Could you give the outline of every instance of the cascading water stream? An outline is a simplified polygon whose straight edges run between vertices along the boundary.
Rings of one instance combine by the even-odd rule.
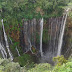
[[[19,51],[16,46],[16,50],[18,54],[19,57],[20,55]]]
[[[43,55],[42,45],[42,41],[43,31],[43,17],[40,22],[40,46],[41,58]]]
[[[3,58],[7,58],[7,54],[4,48],[0,42],[0,48]]]
[[[5,49],[4,46],[5,45],[2,45],[2,49],[4,54],[5,54],[5,58],[7,58],[7,54]]]
[[[32,46],[30,40],[28,39],[30,50],[31,52],[31,48]]]
[[[3,21],[3,20],[2,18],[2,23],[4,35],[5,40],[6,44],[6,47],[7,49],[11,60],[13,60],[13,57],[11,52],[10,51],[7,39],[7,36],[5,32]]]
[[[18,54],[19,57],[20,55],[19,51],[16,45],[16,50]],[[13,42],[12,41],[9,37],[11,44],[13,44]]]
[[[61,55],[61,51],[63,40],[63,38],[65,27],[66,22],[67,18],[67,12],[65,17],[64,24],[62,20],[62,22],[63,26],[62,24],[61,27],[59,39],[58,47],[58,51],[57,55],[60,56]],[[64,15],[63,18],[64,20]]]

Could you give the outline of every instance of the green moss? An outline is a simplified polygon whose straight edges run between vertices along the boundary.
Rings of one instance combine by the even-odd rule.
[[[43,32],[43,43],[46,43],[44,44],[48,43],[48,42],[50,38],[49,39],[48,29],[44,29]]]
[[[17,57],[13,60],[16,62],[20,62],[18,63],[22,66],[25,66],[29,68],[30,68],[34,65],[33,58],[33,57],[27,54],[24,54],[24,55]]]

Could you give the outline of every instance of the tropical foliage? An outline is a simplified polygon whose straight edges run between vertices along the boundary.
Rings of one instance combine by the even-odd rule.
[[[12,62],[8,59],[0,59],[0,72],[72,72],[72,58],[71,58],[66,62],[68,63],[64,63],[60,66],[55,65],[57,66],[51,66],[50,64],[46,63],[35,64],[35,67],[29,69],[28,67],[28,69],[24,66],[25,67],[20,67],[20,65],[18,63]]]

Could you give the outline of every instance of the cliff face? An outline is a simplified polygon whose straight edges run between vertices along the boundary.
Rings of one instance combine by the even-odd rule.
[[[14,29],[12,31],[13,26],[10,25],[10,27],[7,31],[7,28],[6,31],[7,35],[11,37],[12,39],[11,41],[9,38],[10,49],[11,49],[13,54],[15,54],[14,56],[16,55],[17,57],[17,54],[14,53],[17,53],[15,49],[17,45],[19,51],[21,54],[26,52],[30,50],[33,52],[37,53],[38,52],[39,54],[40,50],[40,33],[41,35],[40,30],[41,26],[40,25],[41,19],[35,19],[35,18],[31,20],[27,20],[23,19],[23,21],[22,25],[18,24],[18,26]],[[56,17],[45,19],[43,25],[43,37],[42,46],[43,52],[44,54],[48,53],[49,56],[55,56],[57,55],[58,47],[58,42],[60,33],[61,27],[65,18],[64,19],[62,15],[61,17]],[[69,51],[71,51],[71,45],[70,45],[72,41],[72,22],[70,17],[68,17],[66,27],[64,36],[63,41],[62,54],[65,55],[69,52],[70,53]],[[12,46],[11,42],[12,40],[13,44]]]
[[[31,20],[27,20],[27,22],[24,18],[23,21],[23,23],[21,27],[20,24],[17,28],[16,26],[17,30],[16,29],[12,30],[11,29],[9,34],[14,41],[15,42],[20,42],[18,44],[19,48],[20,46],[23,53],[29,51],[30,50],[35,51],[36,49],[39,53],[40,51],[40,38],[41,30],[40,32],[41,26],[40,25],[41,19],[35,19],[35,18]],[[42,41],[43,39],[42,44],[43,53],[46,54],[44,53],[49,52],[50,56],[51,54],[56,56],[57,55],[57,51],[58,49],[57,50],[58,45],[58,41],[61,27],[63,21],[64,21],[63,17],[55,17],[57,18],[53,18],[45,19],[43,25],[43,37]],[[11,27],[10,30],[12,27],[11,25]]]
[[[70,17],[68,17],[66,27],[65,31],[63,44],[62,53],[65,57],[69,57],[71,55],[72,49],[72,18]]]

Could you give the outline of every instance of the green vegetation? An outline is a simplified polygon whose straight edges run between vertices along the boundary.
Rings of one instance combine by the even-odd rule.
[[[67,5],[68,1],[64,0],[50,0],[52,1],[48,0],[34,0],[36,1],[32,0],[13,0],[15,1],[11,0],[0,0],[0,8],[1,18],[3,18],[5,23],[6,23],[7,27],[8,25],[12,25],[16,27],[16,25],[21,24],[22,24],[22,20],[23,18],[28,19],[37,18],[41,18],[41,16],[44,16],[45,18],[54,16],[58,16],[62,15],[63,9],[60,7],[63,6]]]
[[[64,57],[63,55],[55,57],[54,56],[53,60],[56,64],[57,66],[61,66],[62,64],[67,62],[67,61]]]
[[[21,67],[20,66],[18,63],[12,62],[8,59],[0,59],[0,72],[72,72],[72,58],[68,58],[70,59],[65,63],[61,64],[63,65],[57,66],[59,65],[53,66],[49,65],[51,64],[45,63],[35,64],[34,67],[30,68],[25,67],[27,66]],[[29,65],[29,64],[28,63],[28,65]]]
[[[69,7],[70,9],[72,5],[72,0],[0,0],[0,20],[3,19],[4,21],[5,30],[6,30],[8,37],[10,37],[14,44],[12,45],[10,45],[11,53],[12,51],[14,55],[13,56],[15,57],[14,62],[13,62],[12,62],[8,59],[0,59],[0,72],[72,72],[72,58],[71,58],[68,60],[66,60],[63,56],[59,57],[58,55],[58,57],[54,57],[55,66],[51,66],[50,64],[46,63],[35,64],[34,60],[36,59],[35,57],[29,54],[23,54],[22,50],[20,46],[20,40],[19,42],[20,33],[23,22],[22,20],[24,19],[26,20],[30,20],[34,18],[39,19],[43,17],[45,20],[51,17],[55,17],[62,16],[65,8]],[[45,29],[43,31],[43,43],[47,43],[49,39],[48,31],[49,30]],[[40,41],[40,37],[39,33],[35,33],[36,35],[36,39],[37,39],[36,43],[39,43]],[[21,55],[22,56],[16,57],[17,55],[15,47],[16,48],[17,45],[19,51]],[[35,53],[38,51],[33,47],[32,48],[32,52]],[[69,15],[72,19],[72,9],[69,13]],[[1,27],[2,29],[2,25],[0,21],[0,31],[2,30]],[[33,38],[30,39],[34,40]],[[19,63],[14,63],[17,62]]]
[[[0,59],[0,72],[20,72],[20,65],[17,63],[11,62],[10,60],[6,59]]]
[[[43,43],[46,43],[44,44],[48,43],[49,38],[50,40],[49,36],[48,31],[49,30],[45,29],[43,31]]]
[[[53,72],[72,72],[72,57],[69,57],[68,61],[65,63],[64,63],[60,66],[55,66],[53,70]]]
[[[29,20],[35,18],[39,19],[43,17],[43,18],[48,19],[46,18],[53,17],[62,16],[64,8],[63,10],[64,5],[65,6],[67,6],[67,4],[71,1],[69,0],[0,0],[0,19],[2,19],[3,17],[5,29],[7,33],[8,36],[13,40],[14,46],[14,47],[10,47],[14,49],[11,50],[13,50],[13,52],[15,47],[17,45],[20,51],[21,49],[20,48],[22,47],[19,47],[20,43],[18,44],[15,44],[19,42],[19,40],[18,42],[20,35],[19,37],[21,29],[23,22],[22,20],[24,19],[28,20],[29,18]],[[44,30],[43,37],[43,42],[46,43],[49,39],[49,35],[47,34],[47,30]],[[39,36],[40,35],[36,33],[36,37],[37,41],[35,42],[39,43],[39,38],[40,40]],[[48,36],[45,35],[46,33],[47,35]],[[1,27],[1,23],[0,25]]]
[[[16,62],[19,62],[20,66],[27,66],[25,67],[30,68],[34,66],[34,57],[28,54],[24,54],[24,55],[17,57],[13,60]]]
[[[33,68],[27,71],[30,72],[50,72],[52,69],[51,65],[47,63],[40,63],[42,64],[38,64]]]
[[[69,17],[71,17],[72,19],[72,11],[69,12]]]
[[[56,68],[52,71],[55,72],[72,72],[72,62],[66,62],[68,63],[61,65],[63,66],[58,67],[54,67]]]

